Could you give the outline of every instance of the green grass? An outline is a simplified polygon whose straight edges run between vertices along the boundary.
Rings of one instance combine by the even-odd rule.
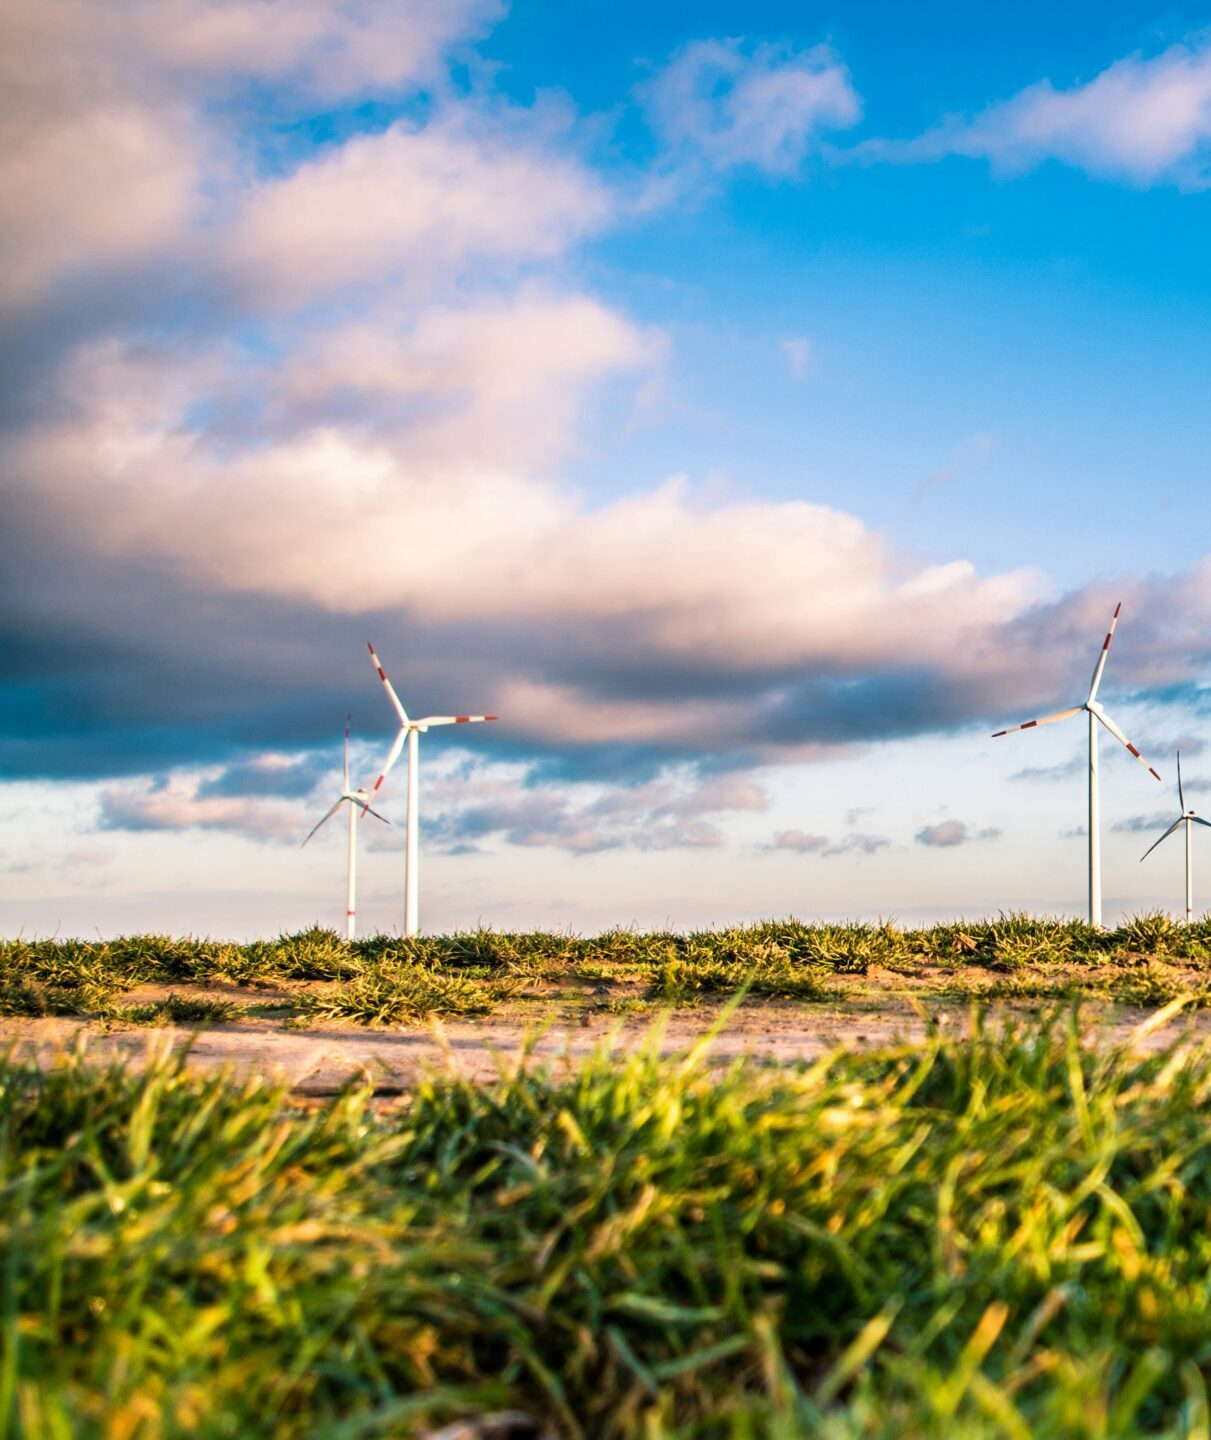
[[[238,1017],[241,1008],[232,1002],[174,994],[163,1000],[141,1004],[109,1005],[102,1010],[101,1017],[112,1024],[146,1026],[199,1026],[210,1023],[228,1022]]]
[[[460,975],[447,976],[415,965],[379,962],[354,979],[326,992],[304,994],[299,1000],[296,1013],[299,1023],[330,1022],[352,1022],[373,1025],[416,1024],[432,1016],[480,1016],[490,1012],[496,1000],[509,991],[508,984],[486,984]]]
[[[593,1059],[558,1077],[519,1068],[488,1087],[436,1077],[390,1108],[354,1092],[307,1112],[261,1081],[192,1075],[168,1060],[143,1073],[93,1069],[77,1054],[48,1073],[0,1067],[0,1427],[25,1437],[357,1437],[418,1435],[457,1416],[516,1407],[568,1440],[792,1440],[943,1440],[1124,1440],[1147,1436],[1207,1440],[1211,1343],[1211,1058],[1172,1051],[1145,1058],[1080,1048],[1071,1015],[1014,1033],[983,1031],[866,1057],[838,1055],[799,1071],[707,1070],[698,1056],[661,1060],[656,1043]]]
[[[406,1026],[433,1016],[478,1016],[508,999],[549,999],[556,986],[566,995],[586,994],[591,981],[620,982],[650,1001],[689,1004],[742,990],[752,999],[843,1000],[848,996],[910,986],[944,996],[1055,998],[1079,994],[1156,1005],[1180,993],[1197,1005],[1211,1004],[1211,918],[1185,927],[1160,914],[1148,914],[1104,933],[1082,924],[1012,915],[914,930],[893,925],[809,924],[791,920],[687,934],[614,930],[595,937],[481,931],[408,940],[380,935],[348,944],[331,931],[317,929],[248,944],[158,936],[136,936],[96,941],[0,941],[0,1015],[137,1016],[137,1008],[122,1002],[124,993],[139,985],[285,987],[293,1024],[326,1021]]]

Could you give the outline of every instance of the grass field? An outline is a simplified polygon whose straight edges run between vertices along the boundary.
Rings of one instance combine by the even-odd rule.
[[[812,925],[789,921],[690,934],[615,931],[589,938],[550,933],[514,934],[485,931],[411,940],[380,936],[350,943],[320,929],[249,945],[143,935],[96,942],[45,940],[0,942],[0,1015],[83,1015],[110,1024],[201,1025],[251,1012],[295,1025],[323,1022],[405,1025],[439,1015],[484,1015],[502,1002],[584,995],[595,981],[623,987],[614,1004],[685,1004],[743,989],[751,997],[836,1001],[899,987],[952,997],[1047,999],[1086,995],[1140,1004],[1161,1004],[1181,993],[1198,1006],[1211,1000],[1211,919],[1185,927],[1154,913],[1104,933],[1081,924],[1013,916],[906,931],[893,925]],[[247,997],[192,997],[189,990],[210,983],[243,988]],[[173,986],[173,993],[144,1001],[128,1000],[129,991],[147,985]]]
[[[1081,1049],[1071,1012],[1015,1033],[984,1031],[974,1015],[968,1036],[785,1071],[709,1071],[693,1053],[672,1064],[653,1048],[597,1057],[560,1079],[521,1070],[489,1087],[436,1078],[389,1106],[356,1092],[307,1110],[263,1083],[194,1075],[168,1059],[144,1072],[92,1070],[76,1055],[45,1074],[12,1065],[0,1070],[1,1408],[8,1434],[32,1437],[412,1437],[461,1415],[517,1407],[562,1437],[762,1437],[1122,1440],[1136,1436],[1209,1437],[1206,1375],[1211,1369],[1211,1057]]]

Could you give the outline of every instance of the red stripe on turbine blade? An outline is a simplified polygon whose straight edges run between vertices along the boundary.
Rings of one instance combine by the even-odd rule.
[[[1149,767],[1149,773],[1151,774],[1160,782],[1161,778],[1154,768]]]
[[[455,723],[470,723],[471,717],[465,716],[455,716]]]
[[[994,732],[991,738],[998,738],[1007,734],[1009,730],[1003,730],[999,732]]]
[[[371,642],[367,642],[367,646],[370,653],[374,657],[375,653]]]
[[[1109,649],[1111,642],[1112,636],[1111,632],[1108,632],[1104,643],[1103,650],[1105,651]]]
[[[385,683],[387,679],[384,669],[381,665],[377,665],[376,668],[380,679]]]
[[[1137,748],[1128,741],[1127,747],[1130,753],[1131,753],[1138,758],[1142,758]]]
[[[1116,608],[1114,614],[1114,618],[1116,621],[1120,614],[1122,606],[1122,602],[1121,601],[1116,604]]]
[[[1037,727],[1038,721],[1034,720],[1029,722],[1025,722],[1022,726],[1018,727],[1022,729]]]

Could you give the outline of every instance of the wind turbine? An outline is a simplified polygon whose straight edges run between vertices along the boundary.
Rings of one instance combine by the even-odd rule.
[[[1193,912],[1192,860],[1192,839],[1191,824],[1196,823],[1211,828],[1211,823],[1197,815],[1195,811],[1186,807],[1181,779],[1180,760],[1180,752],[1177,752],[1177,768],[1180,815],[1149,848],[1141,858],[1141,862],[1180,826],[1185,825],[1186,879],[1186,922],[1191,924]]]
[[[368,803],[369,793],[363,788],[350,790],[349,757],[349,740],[351,716],[347,716],[344,738],[343,773],[343,789],[340,797],[311,831],[302,843],[304,847],[322,826],[348,801],[349,806],[348,823],[348,847],[346,937],[350,942],[355,938],[356,922],[355,888],[356,884],[356,825],[359,809],[362,814],[369,813],[388,824],[385,818],[370,808]]]
[[[418,736],[434,726],[495,721],[499,717],[491,715],[461,716],[429,716],[416,720],[410,719],[398,697],[372,645],[367,642],[373,664],[400,721],[400,728],[371,794],[376,794],[399,757],[406,739],[408,747],[408,775],[406,837],[406,869],[404,929],[406,938],[418,935],[418,865],[419,855],[418,832]]]
[[[1125,734],[1105,712],[1097,696],[1113,634],[1122,607],[1120,602],[1116,607],[1092,679],[1088,695],[1083,704],[1056,712],[995,733],[994,738],[1019,731],[1065,720],[1083,712],[1088,714],[1089,740],[1088,796],[1089,878],[1089,924],[1100,929],[1102,912],[1100,834],[1100,798],[1097,723],[1101,723],[1159,782],[1161,777],[1143,758]]]

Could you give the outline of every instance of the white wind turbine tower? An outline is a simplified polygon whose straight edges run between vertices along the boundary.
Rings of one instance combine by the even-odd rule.
[[[1018,731],[1065,720],[1083,712],[1088,714],[1089,739],[1088,786],[1089,891],[1089,924],[1100,929],[1102,920],[1100,829],[1100,798],[1097,725],[1099,721],[1159,782],[1161,777],[1143,758],[1124,733],[1105,712],[1097,696],[1113,634],[1122,607],[1120,602],[1116,607],[1092,679],[1088,695],[1083,704],[1056,712],[995,733],[994,738]]]
[[[346,938],[351,941],[355,938],[356,926],[356,825],[359,810],[362,814],[369,813],[388,824],[386,819],[368,805],[369,793],[363,788],[350,790],[349,757],[349,738],[351,717],[347,716],[344,738],[343,773],[343,783],[342,794],[302,842],[304,847],[316,833],[345,803],[349,803],[348,824],[347,905],[346,912]]]
[[[408,773],[406,839],[406,872],[404,929],[406,938],[418,935],[418,865],[419,855],[418,832],[418,736],[434,726],[495,721],[498,717],[490,715],[460,716],[429,716],[414,721],[409,718],[371,644],[367,642],[374,666],[400,721],[400,728],[371,794],[376,794],[399,757],[406,739],[408,747]]]
[[[1180,751],[1177,755],[1177,769],[1180,813],[1178,817],[1149,848],[1141,858],[1141,862],[1180,826],[1185,825],[1186,893],[1186,922],[1191,923],[1193,916],[1192,855],[1192,834],[1191,827],[1193,823],[1211,827],[1211,823],[1201,817],[1193,810],[1186,807],[1181,777],[1180,762]]]

